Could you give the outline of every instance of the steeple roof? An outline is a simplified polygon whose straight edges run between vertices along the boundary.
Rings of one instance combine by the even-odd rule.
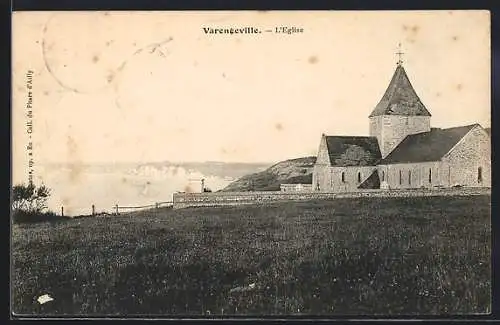
[[[431,116],[431,115],[419,98],[409,80],[404,68],[399,61],[393,76],[387,89],[382,98],[375,108],[369,116],[370,117],[385,115],[421,116]]]

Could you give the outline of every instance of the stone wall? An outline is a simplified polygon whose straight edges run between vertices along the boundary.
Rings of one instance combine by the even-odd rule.
[[[478,126],[468,133],[441,161],[435,162],[409,163],[385,165],[378,165],[378,172],[381,181],[385,180],[392,189],[418,188],[423,187],[427,188],[440,187],[451,187],[456,185],[460,185],[470,187],[491,187],[491,141],[489,136],[482,127]]]
[[[318,168],[313,170],[313,191],[318,191],[316,186],[319,179],[320,187],[319,191],[326,192],[343,192],[356,191],[359,185],[365,181],[373,172],[377,168],[374,166],[357,166],[335,167],[330,166],[327,168]],[[314,175],[316,172],[316,178]]]
[[[370,136],[376,136],[378,140],[382,156],[384,159],[407,135],[430,131],[430,116],[411,116],[389,115],[384,116],[376,116],[370,118]]]
[[[383,116],[375,116],[369,118],[369,135],[372,136],[377,137],[379,144],[379,148],[380,147],[382,135],[382,130]]]
[[[283,192],[311,192],[312,190],[312,184],[281,184],[280,187],[280,191]]]
[[[317,191],[326,188],[328,188],[329,184],[330,166],[328,165],[324,165],[316,164],[313,169],[312,182],[313,191]]]
[[[323,199],[348,198],[375,197],[411,197],[434,196],[458,196],[487,195],[491,194],[491,188],[475,188],[470,188],[426,189],[390,190],[362,190],[357,192],[339,193],[315,192],[306,193],[306,192],[285,193],[277,191],[271,192],[226,192],[204,193],[175,193],[173,196],[173,208],[200,207],[231,206],[236,206],[254,204],[264,204],[283,201],[303,201]]]
[[[369,177],[372,171],[377,169],[380,181],[388,184],[391,189],[431,188],[438,187],[450,187],[456,185],[472,187],[491,187],[491,141],[489,136],[482,127],[478,126],[473,129],[440,161],[432,162],[408,163],[385,165],[380,165],[376,167],[334,167],[318,165],[313,168],[313,191],[318,191],[316,186],[319,182],[320,191],[327,192],[355,191],[359,185],[357,181],[357,173],[361,171],[362,181]],[[344,173],[344,182],[342,182],[342,173]]]
[[[322,135],[318,151],[317,158],[316,162],[313,168],[312,182],[313,192],[318,188],[325,188],[328,184],[328,178],[330,165],[330,160],[327,147],[325,135]]]
[[[444,183],[443,179],[446,175],[444,174],[447,169],[442,168],[442,162],[425,162],[421,163],[406,163],[402,164],[380,165],[378,166],[379,180],[387,182],[390,188],[393,189],[430,188],[438,186],[448,186],[448,184]]]
[[[378,167],[372,166],[351,166],[339,167],[316,165],[313,170],[313,176],[312,191],[318,191],[318,184],[320,192],[339,192],[356,191],[359,185],[365,181]]]
[[[457,184],[480,187],[486,186],[487,187],[491,186],[491,139],[484,129],[478,125],[469,132],[443,159],[443,163],[448,169],[447,181],[452,185]]]

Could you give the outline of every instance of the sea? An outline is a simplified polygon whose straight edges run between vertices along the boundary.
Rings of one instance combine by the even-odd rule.
[[[137,207],[152,205],[159,202],[171,202],[174,192],[200,192],[203,178],[205,187],[213,191],[217,191],[222,189],[232,182],[245,175],[265,170],[271,163],[237,163],[215,162],[166,162],[136,163],[67,164],[51,163],[37,166],[37,175],[38,183],[42,183],[51,189],[51,193],[48,203],[48,210],[58,213],[64,212],[67,216],[87,215],[92,213],[92,205],[97,213],[113,213],[116,205],[120,206],[120,212]]]

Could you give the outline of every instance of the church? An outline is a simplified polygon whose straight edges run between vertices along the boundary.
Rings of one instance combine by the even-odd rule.
[[[367,189],[405,189],[428,188],[470,187],[491,187],[491,150],[490,129],[486,129],[478,124],[474,124],[443,129],[431,127],[431,114],[420,99],[411,83],[400,59],[390,82],[384,94],[369,116],[369,136],[340,136],[322,135],[312,177],[312,190],[324,192],[351,192]]]

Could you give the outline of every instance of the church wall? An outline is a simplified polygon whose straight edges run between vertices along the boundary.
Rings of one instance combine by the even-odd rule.
[[[330,179],[329,181],[330,173],[330,166],[325,164],[319,164],[317,162],[313,168],[312,181],[312,189],[314,192],[321,191],[325,191],[325,190],[329,185]]]
[[[422,163],[408,163],[384,165],[378,166],[378,171],[381,182],[386,181],[390,189],[400,189],[423,188],[432,188],[438,186],[445,186],[443,179],[444,172],[448,169],[442,168],[442,162],[424,162]]]
[[[317,191],[318,187],[322,189],[329,185],[328,184],[329,180],[328,179],[329,173],[330,163],[327,146],[326,144],[326,140],[325,136],[322,136],[319,147],[318,152],[317,159],[313,169],[312,185],[313,191]]]
[[[329,165],[322,165],[316,164],[313,169],[313,173],[312,188],[313,191],[324,191],[324,189],[327,189],[330,183],[330,169]]]
[[[380,146],[380,139],[382,136],[382,129],[381,129],[383,118],[382,116],[374,116],[376,117],[371,117],[369,120],[369,135],[377,137]]]
[[[358,190],[358,186],[366,180],[373,172],[377,168],[374,166],[359,166],[331,167],[325,168],[323,167],[315,166],[315,170],[313,172],[313,191],[317,191],[317,186],[319,182],[320,192],[352,192]],[[358,173],[360,173],[360,177],[358,180]]]
[[[430,116],[411,116],[389,115],[382,116],[370,117],[370,135],[377,137],[382,156],[384,159],[408,134],[413,134],[430,131]]]
[[[448,178],[448,182],[451,186],[456,185],[479,187],[491,187],[491,138],[479,125],[468,133],[443,159],[443,163],[449,167]],[[481,181],[478,179],[479,173],[478,168],[481,168]]]
[[[370,176],[373,170],[378,170],[380,182],[386,181],[391,189],[405,189],[447,187],[458,185],[478,187],[491,187],[491,138],[479,125],[466,135],[441,161],[433,162],[409,163],[382,165],[375,167],[357,167],[353,166],[343,167],[330,167],[326,146],[320,146],[318,158],[323,155],[324,159],[317,159],[321,163],[315,165],[313,172],[313,191],[317,191],[318,184],[321,192],[350,192],[358,190],[359,183],[356,174],[361,171],[361,183]],[[478,180],[479,166],[481,170],[481,181]],[[344,173],[344,182],[342,182],[342,173]]]

